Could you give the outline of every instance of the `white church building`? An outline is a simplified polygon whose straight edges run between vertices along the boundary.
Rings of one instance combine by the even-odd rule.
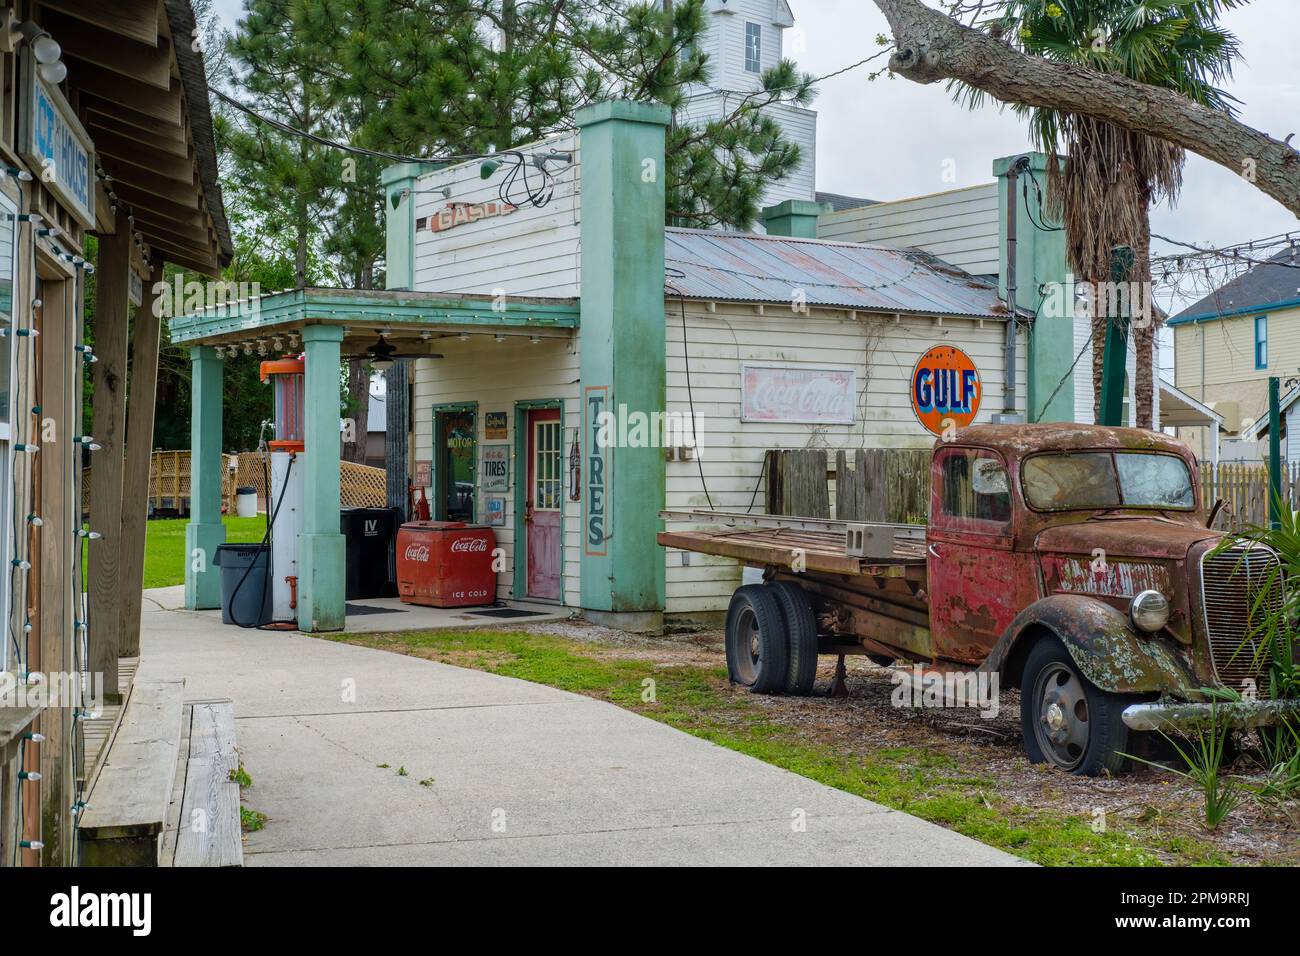
[[[706,0],[707,27],[699,46],[709,56],[710,82],[690,92],[685,107],[678,115],[683,122],[701,122],[728,115],[746,97],[761,89],[761,74],[777,65],[784,55],[785,31],[794,26],[794,17],[787,0]],[[814,201],[816,197],[815,175],[817,114],[814,110],[783,103],[774,103],[764,109],[781,124],[788,140],[800,147],[801,163],[791,175],[770,185],[759,205],[764,208],[789,200]]]

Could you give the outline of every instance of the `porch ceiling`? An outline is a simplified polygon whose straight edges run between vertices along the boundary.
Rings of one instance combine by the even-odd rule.
[[[221,304],[169,319],[172,343],[185,345],[240,346],[289,334],[315,324],[337,324],[347,329],[341,350],[344,355],[363,355],[381,334],[405,353],[424,351],[436,355],[438,339],[467,333],[497,334],[509,337],[568,337],[579,325],[579,306],[576,298],[508,297],[447,293],[317,288],[304,288],[269,294]]]

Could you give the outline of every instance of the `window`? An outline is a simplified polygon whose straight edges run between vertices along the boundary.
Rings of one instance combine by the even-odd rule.
[[[1026,500],[1032,508],[1045,511],[1088,510],[1135,508],[1192,510],[1196,501],[1190,472],[1184,460],[1174,455],[1133,452],[1100,452],[1034,455],[1022,464],[1022,481]]]
[[[762,30],[761,25],[754,23],[746,23],[745,70],[758,74],[761,70]]]
[[[1011,501],[1007,473],[1002,461],[991,453],[972,450],[955,450],[942,460],[941,508],[944,514],[953,518],[968,519],[1006,524],[1011,518]]]
[[[1255,368],[1260,369],[1266,369],[1268,360],[1268,338],[1267,315],[1255,317]]]

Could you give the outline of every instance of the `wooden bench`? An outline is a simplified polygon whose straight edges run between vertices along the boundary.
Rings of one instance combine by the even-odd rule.
[[[236,744],[233,705],[230,701],[194,702],[189,708],[188,754],[186,759],[172,865],[180,867],[205,866],[243,866],[239,784],[231,776],[240,767]]]
[[[182,729],[183,681],[134,681],[98,769],[91,782],[79,826],[82,864],[88,866],[157,866],[160,862],[162,839],[176,772]]]

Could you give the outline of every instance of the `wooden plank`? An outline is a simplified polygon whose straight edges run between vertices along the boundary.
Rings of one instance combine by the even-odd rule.
[[[163,279],[162,262],[155,262],[144,284],[141,306],[136,309],[127,410],[126,455],[120,541],[121,580],[120,651],[123,655],[138,655],[140,650],[140,628],[148,498],[137,491],[148,487],[153,438],[161,320],[153,313],[157,296],[153,287]]]
[[[154,133],[125,125],[112,120],[105,121],[97,112],[87,112],[86,125],[99,155],[109,155],[183,183],[192,183],[196,175],[195,163],[187,148],[174,146],[170,148]]]
[[[84,89],[101,98],[163,121],[179,129],[183,128],[183,107],[180,80],[175,78],[165,92],[85,61],[75,59],[69,63],[69,83],[79,90]]]
[[[92,4],[82,0],[42,0],[42,6],[47,9],[53,9],[97,27],[149,46],[157,47],[161,0],[96,0]]]
[[[101,769],[88,795],[80,826],[82,837],[92,840],[155,835],[161,832],[166,815],[177,762],[182,728],[183,681],[137,681]]]
[[[230,779],[230,765],[221,756],[191,757],[187,764],[185,789],[173,865],[179,867],[211,866],[226,867],[243,865],[238,783]]]
[[[43,519],[38,531],[39,565],[41,570],[35,627],[39,638],[41,670],[63,674],[75,670],[70,659],[73,630],[73,604],[69,575],[75,548],[72,462],[69,455],[55,454],[38,456],[39,492],[37,511]],[[39,402],[43,416],[70,428],[81,419],[81,362],[75,350],[75,325],[71,314],[72,280],[47,280],[42,284],[39,347],[41,363]],[[46,828],[47,862],[56,865],[72,864],[73,825],[71,807],[76,758],[74,750],[53,743],[69,739],[70,708],[60,706],[42,716],[39,728],[49,742],[41,748],[44,814],[49,822]]]
[[[773,566],[793,570],[795,555],[794,547],[750,538],[716,535],[705,532],[660,532],[657,536],[658,543],[663,546],[733,558],[754,566]],[[822,550],[809,550],[805,548],[802,556],[806,570],[856,575],[862,572],[862,560]]]
[[[173,54],[170,41],[155,34],[155,44],[142,43],[123,38],[105,37],[102,32],[78,19],[50,11],[44,14],[42,23],[59,42],[65,56],[93,64],[126,78],[166,91],[170,85]]]
[[[128,319],[128,274],[131,240],[125,210],[118,208],[116,235],[102,237],[99,248],[99,267],[96,274],[95,353],[98,359],[92,366],[92,435],[101,448],[95,453],[90,492],[90,527],[102,536],[89,542],[90,642],[90,671],[103,676],[106,693],[115,696],[118,685],[118,659],[121,655],[121,595],[120,558],[124,480],[124,440],[127,381]]]
[[[189,756],[174,859],[175,866],[242,866],[242,840],[239,809],[239,785],[230,776],[238,767],[233,706],[230,702],[205,702],[193,704],[190,731]]]
[[[117,192],[116,183],[125,183],[149,195],[196,210],[201,208],[201,192],[196,185],[187,184],[153,173],[149,169],[130,163],[110,154],[101,154],[100,159]]]
[[[178,136],[175,128],[157,120],[105,101],[95,101],[93,106],[85,107],[88,97],[83,97],[83,124],[89,129],[110,129],[122,137],[147,146],[151,146],[172,156],[186,158],[191,156],[190,148],[182,136]],[[134,117],[140,121],[139,125],[128,120],[126,116]]]

